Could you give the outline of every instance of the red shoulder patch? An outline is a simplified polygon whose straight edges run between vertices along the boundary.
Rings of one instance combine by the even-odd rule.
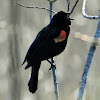
[[[59,36],[58,37],[59,39],[63,39],[66,38],[66,32],[63,30],[61,30],[61,32]]]
[[[66,36],[66,32],[63,30],[62,29],[60,35],[56,38],[54,39],[55,43],[61,42],[61,41],[65,40]]]

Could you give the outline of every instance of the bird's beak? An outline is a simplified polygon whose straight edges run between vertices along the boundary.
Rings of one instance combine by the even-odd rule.
[[[69,18],[70,20],[74,20],[75,19]]]

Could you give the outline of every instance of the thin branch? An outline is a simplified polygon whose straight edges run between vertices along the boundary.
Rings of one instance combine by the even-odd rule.
[[[17,4],[22,7],[27,8],[34,8],[46,10],[50,12],[50,11],[54,13],[58,13],[57,12],[49,9],[50,8],[36,6],[29,6],[21,4],[18,0],[17,0]]]
[[[56,71],[55,73],[56,67],[56,65],[52,65],[54,64],[53,56],[51,59],[51,63],[52,63],[51,65],[53,76],[54,83],[55,91],[56,100],[60,100],[59,95],[58,85],[56,77]],[[52,18],[52,11],[53,3],[55,2],[50,2],[50,0],[48,0],[50,3],[50,11],[51,9],[50,14],[50,22]],[[53,0],[55,1],[57,0]]]
[[[51,65],[53,76],[54,83],[55,91],[56,100],[60,100],[59,95],[58,85],[56,75],[56,66],[51,64]],[[51,57],[51,62],[54,63],[53,57],[52,59]]]
[[[77,0],[75,3],[75,4],[72,9],[71,12],[72,14],[79,0]]]
[[[87,18],[92,19],[98,19],[98,16],[90,16],[86,14],[86,0],[83,0],[83,4],[82,11],[82,15]]]
[[[53,3],[58,0],[47,0],[51,3]]]
[[[97,45],[98,44],[94,44],[92,43],[90,47],[87,59],[84,69],[82,77],[79,91],[77,100],[82,100],[84,92],[85,84],[86,84],[86,80],[89,68],[90,68],[90,65],[92,61],[93,56],[95,52]],[[99,10],[98,24],[96,32],[94,37],[98,39],[99,37],[100,39],[100,12]]]
[[[70,6],[70,0],[67,0],[68,7],[67,12],[69,12]]]

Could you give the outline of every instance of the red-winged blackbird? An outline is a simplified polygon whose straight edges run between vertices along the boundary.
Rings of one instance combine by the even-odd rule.
[[[48,25],[41,30],[36,37],[36,38],[32,44],[31,45],[27,53],[24,61],[22,65],[27,61],[27,66],[24,68],[26,69],[30,67],[31,66],[32,68],[31,73],[31,77],[28,84],[29,88],[29,91],[33,93],[37,90],[38,78],[38,72],[40,67],[41,61],[45,60],[49,60],[48,59],[53,57],[61,53],[65,49],[67,42],[67,40],[69,35],[71,22],[68,13],[66,13],[62,11],[59,12],[53,16],[53,17],[49,25]]]

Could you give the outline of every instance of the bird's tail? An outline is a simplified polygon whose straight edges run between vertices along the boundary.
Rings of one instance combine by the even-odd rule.
[[[29,88],[29,91],[33,93],[35,93],[37,89],[38,85],[38,74],[40,66],[40,62],[39,64],[37,64],[33,66],[32,67],[31,72],[31,76],[28,84]]]

